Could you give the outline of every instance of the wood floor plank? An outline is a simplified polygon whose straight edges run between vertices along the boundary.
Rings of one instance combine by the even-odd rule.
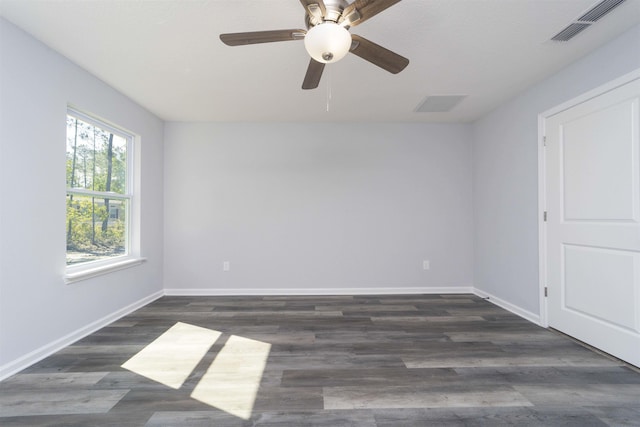
[[[220,412],[206,411],[188,413],[182,412],[156,412],[144,427],[165,427],[169,426],[192,427],[209,427],[213,426],[236,427],[249,427],[253,426],[268,427],[285,427],[289,426],[296,427],[304,426],[325,427],[369,427],[376,426],[374,416],[370,411],[330,411],[326,410],[306,411],[289,410],[285,412],[271,411],[262,411],[258,413],[250,420],[242,420]]]
[[[445,408],[460,407],[464,408],[475,407],[526,407],[534,405],[519,392],[507,386],[477,387],[468,386],[462,387],[454,387],[450,385],[442,387],[399,386],[389,386],[377,389],[366,387],[324,387],[324,404],[326,409],[355,409],[406,408]]]
[[[493,407],[491,408],[454,408],[404,409],[374,410],[377,427],[423,427],[427,426],[502,427],[545,427],[564,426],[587,427],[603,427],[607,424],[583,408],[567,408],[563,411],[558,411],[554,408],[550,410],[546,408],[524,407]]]
[[[611,406],[640,408],[640,384],[600,384],[556,385],[552,389],[545,385],[535,384],[537,385],[516,385],[513,387],[537,405],[544,406],[570,406],[574,405],[589,406]]]
[[[129,390],[88,390],[66,389],[59,391],[61,387],[43,391],[33,389],[26,391],[18,391],[0,392],[0,414],[4,417],[10,417],[40,415],[79,414],[106,413],[127,394]]]
[[[12,376],[3,382],[1,390],[16,392],[22,390],[54,389],[58,388],[66,390],[75,389],[84,389],[92,387],[106,376],[109,372],[84,372],[80,373],[66,372],[54,372],[56,373],[38,374],[20,374]]]
[[[541,356],[519,355],[510,355],[486,354],[488,355],[464,356],[457,356],[428,359],[421,356],[411,356],[403,357],[404,362],[408,368],[445,368],[468,367],[522,367],[543,366],[550,367],[563,366],[604,367],[618,366],[620,364],[605,358],[585,357],[577,357],[557,355]]]

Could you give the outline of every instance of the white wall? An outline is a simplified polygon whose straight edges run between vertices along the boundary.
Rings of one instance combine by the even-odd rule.
[[[0,192],[2,201],[0,219],[0,377],[42,356],[80,330],[85,331],[96,322],[162,290],[163,220],[163,122],[108,86],[4,20],[0,19]],[[142,255],[149,259],[143,265],[69,285],[63,282],[65,263],[65,170],[66,108],[69,103],[118,124],[142,136],[141,183]]]
[[[539,83],[474,124],[473,177],[475,248],[475,268],[474,277],[476,287],[532,313],[539,313],[538,244],[538,114],[640,67],[640,26],[636,26],[615,40],[602,47],[553,76]]]
[[[468,125],[373,124],[220,124],[167,123],[165,131],[165,288],[176,293],[324,292],[329,293],[370,290],[396,292],[442,287],[472,286],[471,133]],[[231,271],[222,272],[222,261],[231,261]],[[431,260],[431,271],[422,270],[423,259]]]

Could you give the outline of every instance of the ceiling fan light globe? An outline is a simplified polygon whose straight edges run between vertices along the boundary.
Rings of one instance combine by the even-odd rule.
[[[332,63],[338,61],[344,57],[350,50],[352,41],[351,34],[343,27],[333,22],[326,22],[310,28],[304,39],[305,48],[311,57],[315,60],[322,63]]]

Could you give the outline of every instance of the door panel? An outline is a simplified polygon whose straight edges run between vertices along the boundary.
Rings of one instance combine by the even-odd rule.
[[[637,319],[638,306],[635,296],[640,290],[639,285],[640,281],[636,270],[639,254],[633,252],[569,245],[564,245],[564,274],[562,286],[563,305],[567,310],[571,310],[593,319],[638,332]]]
[[[640,80],[635,80],[548,118],[545,123],[547,145],[545,154],[547,221],[546,227],[547,285],[549,291],[547,303],[549,325],[640,367]]]
[[[637,170],[637,162],[632,162],[634,150],[633,129],[629,125],[634,110],[637,106],[635,100],[627,100],[619,104],[592,113],[563,124],[560,130],[563,134],[560,140],[562,144],[561,153],[563,158],[564,204],[564,221],[579,220],[634,220],[638,201],[633,195],[638,193],[632,174]],[[608,145],[607,141],[616,141]]]

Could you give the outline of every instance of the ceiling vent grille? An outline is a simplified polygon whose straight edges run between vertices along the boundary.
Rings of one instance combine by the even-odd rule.
[[[571,39],[579,33],[590,26],[592,24],[586,23],[572,23],[567,27],[550,39],[556,41],[563,41],[565,42]]]
[[[626,0],[602,0],[592,7],[573,22],[557,34],[550,39],[556,41],[564,42],[568,41],[610,12]]]
[[[599,3],[579,18],[578,17],[578,21],[585,22],[596,22],[605,15],[625,1],[626,0],[604,0]]]
[[[419,106],[415,110],[415,112],[426,113],[440,113],[449,112],[463,100],[468,96],[466,95],[443,95],[441,96],[427,96]]]

